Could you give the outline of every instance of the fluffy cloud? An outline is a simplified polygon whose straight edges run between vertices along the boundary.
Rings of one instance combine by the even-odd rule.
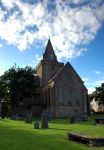
[[[93,87],[88,87],[88,93],[90,94],[95,91],[95,88]]]
[[[82,81],[87,82],[89,79],[87,77],[83,77],[82,80]]]
[[[96,87],[101,85],[101,83],[104,83],[104,80],[99,80],[91,82],[87,82],[84,84]]]
[[[36,2],[32,0],[10,0],[12,1],[5,0],[1,0],[0,3],[0,38],[4,40],[9,44],[13,44],[17,46],[19,50],[23,51],[24,50],[26,49],[35,42],[40,40],[45,42],[42,43],[46,43],[47,39],[50,37],[54,48],[59,59],[65,58],[66,59],[79,56],[88,50],[84,47],[91,42],[95,37],[104,20],[104,5],[103,0],[96,1],[90,0],[86,2],[85,2],[81,0],[65,0],[67,1],[59,0],[50,1],[46,0],[40,0]]]
[[[101,74],[102,72],[98,70],[95,70],[94,73],[97,74]]]
[[[43,57],[41,57],[37,54],[36,53],[34,61],[32,61],[32,65],[36,67],[38,63],[39,63],[42,58]]]
[[[97,87],[101,86],[102,83],[104,83],[104,80],[103,80],[89,81],[89,79],[85,77],[81,79],[85,82],[84,83],[86,86],[88,90],[88,92],[89,94],[93,92],[94,90],[95,92],[95,87]]]
[[[5,68],[0,65],[0,76],[3,75],[6,70]]]
[[[0,42],[0,47],[4,47],[3,46]]]
[[[34,58],[34,60],[30,61],[32,62],[24,65],[23,66],[23,67],[28,66],[32,66],[33,68],[37,66],[40,61],[41,59],[42,61],[42,57],[40,57],[37,53]]]

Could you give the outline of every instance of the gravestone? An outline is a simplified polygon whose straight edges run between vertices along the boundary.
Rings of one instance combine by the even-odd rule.
[[[14,120],[18,120],[19,119],[19,115],[17,114],[12,114],[11,119]]]
[[[34,125],[34,129],[39,129],[39,121],[35,121]]]
[[[30,110],[26,110],[25,115],[25,123],[32,123],[32,111]]]
[[[48,115],[47,110],[43,110],[41,117],[41,128],[48,128]]]
[[[47,111],[48,119],[48,121],[51,121],[52,119],[52,114],[50,109],[48,107],[46,111]]]
[[[2,106],[0,102],[0,118],[1,116]]]
[[[72,116],[71,115],[69,123],[70,122],[71,123],[75,123],[75,118],[76,117]]]

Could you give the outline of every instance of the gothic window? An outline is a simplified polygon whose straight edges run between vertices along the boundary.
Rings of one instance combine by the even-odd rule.
[[[54,66],[52,66],[52,70],[54,73]]]
[[[69,99],[68,104],[70,106],[72,106],[72,103]]]
[[[72,102],[73,96],[72,97],[73,93],[73,92],[71,87],[69,87],[69,92],[68,90],[69,94],[69,98]]]
[[[69,82],[73,81],[72,80],[71,76],[68,74],[66,77],[66,81]]]
[[[43,98],[44,96],[43,101],[43,105],[46,105],[46,90],[43,94]]]
[[[56,87],[55,89],[56,97],[58,97],[58,91]]]
[[[50,88],[49,90],[49,108],[50,106]]]
[[[64,98],[63,89],[62,88],[58,88],[58,96],[59,102],[60,104],[64,104]]]
[[[79,106],[80,104],[78,99],[76,99],[76,105]]]
[[[50,107],[50,89],[48,89],[47,92],[47,106]]]

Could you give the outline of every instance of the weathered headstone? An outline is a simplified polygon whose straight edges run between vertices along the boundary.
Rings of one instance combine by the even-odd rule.
[[[0,102],[0,118],[1,116],[2,106]]]
[[[70,118],[70,123],[75,123],[75,118],[76,117],[72,116]]]
[[[43,110],[41,117],[41,128],[48,128],[48,115],[46,110]]]
[[[26,110],[25,115],[25,123],[32,123],[32,111],[30,110]]]
[[[34,125],[34,129],[39,129],[39,121],[35,121]]]
[[[52,119],[52,114],[50,109],[48,107],[47,111],[48,119],[50,122]]]
[[[11,118],[12,112],[12,110],[11,105],[8,105],[7,116],[7,118]]]
[[[0,107],[2,107],[1,112],[1,118],[4,119],[6,117],[7,113],[7,103],[6,102],[2,102],[2,106]]]
[[[17,114],[12,114],[11,119],[16,120],[18,120],[19,119],[19,115]]]

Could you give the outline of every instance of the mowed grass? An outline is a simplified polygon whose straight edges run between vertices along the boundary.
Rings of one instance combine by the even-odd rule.
[[[78,132],[79,134],[79,132],[92,136],[100,137],[104,137],[104,126],[95,126],[92,121],[80,123],[70,124],[68,119],[60,119],[54,120],[49,123],[49,129],[34,129],[33,126],[35,125],[31,124],[27,124],[22,121],[15,121],[7,119],[3,119],[5,120],[0,120],[0,150],[52,150],[50,149],[55,150],[104,150],[104,147],[100,147],[94,148],[96,147],[91,147],[81,144],[74,142],[68,140],[67,133],[71,131]]]

